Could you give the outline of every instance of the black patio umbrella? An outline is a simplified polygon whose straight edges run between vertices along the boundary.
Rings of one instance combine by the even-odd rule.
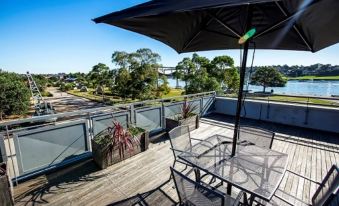
[[[120,11],[111,13],[95,19],[95,23],[106,23],[145,35],[160,41],[175,49],[179,53],[211,50],[234,49],[243,48],[243,59],[240,70],[240,87],[237,106],[233,142],[232,155],[235,154],[236,144],[238,133],[242,103],[244,81],[248,49],[254,48],[261,49],[295,50],[315,52],[339,42],[339,0],[154,0]]]

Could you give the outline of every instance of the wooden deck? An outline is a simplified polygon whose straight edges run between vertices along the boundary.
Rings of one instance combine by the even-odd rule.
[[[25,182],[14,188],[16,205],[132,205],[139,202],[145,202],[149,205],[174,205],[177,200],[176,192],[172,181],[169,181],[170,173],[169,167],[173,164],[173,155],[170,149],[169,141],[164,138],[159,138],[156,142],[152,143],[147,151],[101,171],[89,160],[63,170]],[[335,134],[298,128],[253,121],[245,120],[244,123],[273,130],[277,132],[272,149],[289,154],[288,169],[294,172],[318,182],[322,180],[333,163],[339,165],[339,135]],[[297,205],[302,205],[298,199],[309,203],[312,195],[315,191],[317,184],[291,173],[286,173],[277,193]],[[193,137],[202,139],[215,134],[220,134],[232,137],[232,118],[215,115],[209,118],[201,119],[200,128],[192,132]],[[283,202],[276,202],[280,205],[284,205]]]

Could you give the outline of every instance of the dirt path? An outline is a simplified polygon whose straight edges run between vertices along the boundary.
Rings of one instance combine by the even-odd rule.
[[[57,88],[51,87],[46,89],[53,94],[53,97],[45,97],[45,100],[52,103],[52,104],[56,110],[57,113],[65,112],[76,111],[84,109],[88,109],[93,108],[106,106],[104,104],[88,100],[88,99],[83,98],[69,94],[68,93],[59,91]]]

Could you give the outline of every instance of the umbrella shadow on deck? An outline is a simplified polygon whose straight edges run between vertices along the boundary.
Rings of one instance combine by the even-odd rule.
[[[18,185],[14,190],[14,195],[15,203],[19,205],[27,205],[48,204],[54,202],[53,198],[60,197],[74,191],[79,191],[90,182],[96,181],[102,178],[105,178],[105,174],[96,174],[99,170],[99,169],[92,160],[87,160],[87,161],[79,163],[75,165],[67,167],[62,170],[41,176],[28,181],[24,183]],[[64,198],[66,202],[68,198]]]
[[[170,195],[165,192],[165,187],[169,187],[171,182],[170,180],[167,180],[159,186],[149,191],[139,194],[136,195],[123,200],[109,204],[107,205],[110,206],[121,206],[140,205],[169,205],[177,205],[177,203]],[[176,189],[172,188],[170,188],[174,190]],[[168,191],[167,188],[166,191]]]

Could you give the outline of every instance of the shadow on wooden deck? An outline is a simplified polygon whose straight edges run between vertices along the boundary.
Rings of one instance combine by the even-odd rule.
[[[141,205],[177,205],[176,201],[171,198],[171,197],[161,188],[168,184],[170,184],[170,180],[167,180],[159,186],[149,191],[145,192],[141,194],[138,194],[132,197],[116,202],[107,205],[112,206],[120,206]]]
[[[14,199],[16,203],[24,201],[33,205],[38,204],[46,204],[50,203],[45,196],[48,196],[62,192],[66,192],[75,191],[81,188],[81,186],[86,184],[100,179],[105,178],[105,174],[96,174],[99,170],[99,169],[92,160],[87,160],[87,161],[77,164],[71,167],[64,168],[64,169],[41,176],[20,184],[20,187],[16,187]]]

